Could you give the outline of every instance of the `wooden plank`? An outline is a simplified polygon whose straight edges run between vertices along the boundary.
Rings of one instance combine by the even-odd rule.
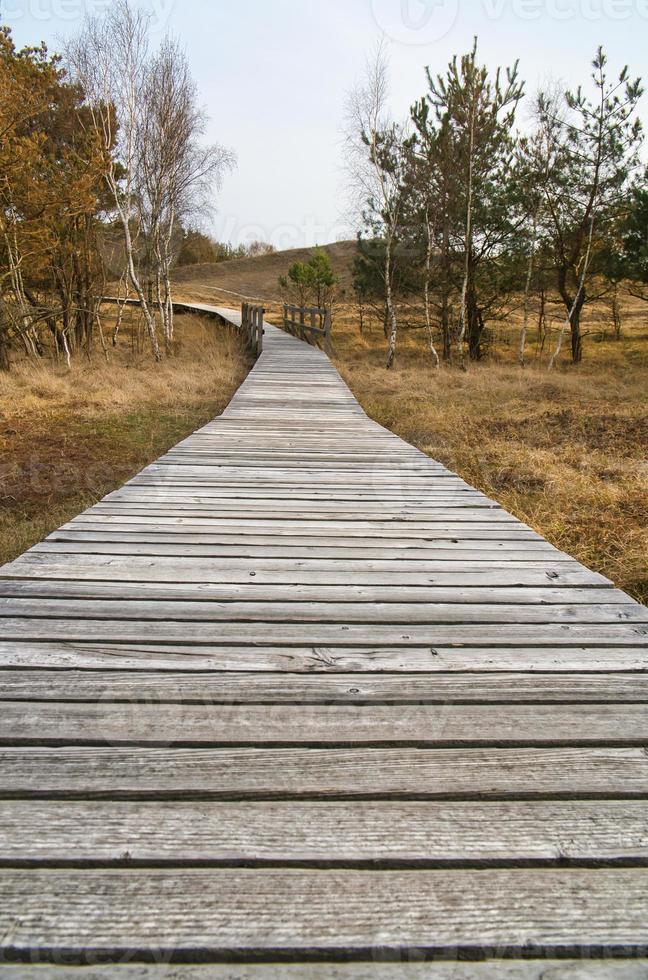
[[[371,522],[388,529],[398,526],[407,535],[423,530],[482,530],[489,527],[494,530],[514,530],[515,524],[501,516],[500,512],[486,505],[473,507],[446,497],[442,502],[447,513],[442,514],[429,502],[418,507],[407,504],[380,500],[362,502],[349,499],[334,499],[306,500],[292,493],[290,502],[281,502],[269,495],[261,496],[211,498],[207,496],[194,500],[187,496],[153,497],[147,500],[138,496],[128,500],[124,499],[100,506],[91,513],[99,517],[127,515],[131,517],[145,516],[188,520],[193,517],[223,522],[231,528],[234,521],[238,530],[248,527],[248,521],[264,522],[276,528],[279,522],[288,521],[298,530],[308,522],[318,521],[333,531],[342,525],[350,527],[355,514],[361,509],[366,523]]]
[[[59,537],[56,533],[31,549],[31,553],[48,555],[77,554],[149,555],[155,557],[226,557],[260,559],[331,559],[356,561],[360,559],[409,563],[409,570],[416,570],[415,565],[430,562],[459,561],[465,564],[475,561],[513,561],[525,564],[536,563],[540,561],[572,564],[574,560],[549,546],[526,548],[527,542],[516,544],[480,542],[453,545],[448,542],[438,547],[398,548],[350,544],[346,546],[271,544],[261,542],[257,545],[246,543],[238,545],[200,543],[199,536],[185,544],[173,542],[167,537],[159,541],[154,540],[154,535],[143,536],[131,535],[127,542],[122,535],[116,535],[114,541],[109,534],[90,534],[63,532]],[[398,564],[393,564],[394,571],[398,571]]]
[[[549,959],[544,956],[538,959],[510,960],[496,959],[484,962],[434,961],[419,962],[415,960],[398,962],[386,952],[387,963],[379,961],[381,951],[377,948],[368,962],[320,963],[309,961],[300,964],[287,962],[226,965],[214,963],[207,966],[172,964],[113,964],[109,966],[75,967],[73,976],[79,980],[648,980],[648,960],[593,959],[588,950],[582,950],[584,959]],[[34,966],[18,964],[0,966],[0,975],[8,980],[62,980],[67,968],[43,963]]]
[[[643,748],[498,748],[460,749],[380,748],[352,749],[282,748],[169,748],[22,747],[0,749],[0,798],[28,797],[196,799],[368,798],[379,799],[559,799],[648,798],[648,755]]]
[[[0,801],[0,864],[75,863],[105,862],[126,864],[275,862],[284,864],[307,863],[323,866],[367,864],[417,867],[530,863],[644,863],[648,861],[648,801],[490,802],[282,802],[208,803],[83,801]]]
[[[139,949],[156,950],[160,959],[172,951],[187,956],[280,951],[284,956],[317,950],[327,953],[364,952],[409,949],[456,955],[458,949],[478,955],[490,952],[567,952],[593,945],[599,953],[623,949],[644,954],[648,941],[648,901],[644,871],[632,869],[538,869],[532,876],[524,869],[415,871],[315,871],[243,868],[175,871],[161,870],[52,870],[32,871],[8,870],[3,874],[4,901],[0,911],[0,930],[7,953],[37,956],[40,951],[61,947],[70,951],[120,954]]]
[[[552,587],[548,578],[544,587],[501,587],[457,586],[426,587],[389,585],[337,585],[275,584],[255,585],[253,577],[242,583],[178,582],[91,580],[76,579],[72,567],[69,578],[65,578],[65,569],[61,570],[61,579],[0,579],[0,596],[18,598],[65,598],[171,600],[252,603],[260,602],[337,604],[338,608],[342,605],[357,603],[376,604],[403,604],[502,605],[585,606],[598,605],[633,606],[633,602],[627,594],[611,588],[590,588]]]
[[[574,563],[481,561],[477,562],[450,561],[406,564],[400,562],[354,561],[338,562],[326,559],[302,559],[295,561],[258,557],[246,559],[228,557],[214,558],[183,558],[181,565],[176,558],[166,556],[83,554],[45,554],[31,550],[2,569],[2,577],[55,578],[136,581],[164,581],[236,583],[254,580],[254,584],[326,584],[424,586],[498,586],[609,586],[609,580]]]
[[[263,522],[251,519],[239,526],[233,526],[231,521],[198,517],[190,519],[168,515],[156,518],[150,517],[99,515],[88,514],[78,518],[59,529],[58,535],[68,531],[81,532],[102,532],[119,533],[129,540],[129,535],[160,534],[200,535],[200,539],[207,540],[214,537],[223,542],[230,541],[237,543],[251,537],[256,541],[267,539],[272,543],[279,534],[288,543],[300,542],[310,543],[324,540],[328,543],[347,542],[351,539],[371,540],[373,547],[388,541],[391,547],[421,546],[430,541],[448,540],[541,541],[537,534],[523,527],[508,527],[482,521],[463,524],[459,522],[422,526],[385,524],[381,527],[378,522],[353,525],[341,521],[336,523],[283,521]]]
[[[403,704],[531,704],[591,702],[601,706],[610,703],[648,703],[648,673],[491,673],[371,674],[263,673],[122,671],[112,670],[20,670],[4,669],[0,675],[0,701],[115,701],[161,703],[175,702],[205,704]]]
[[[557,604],[457,603],[358,603],[255,601],[219,603],[208,601],[114,599],[32,598],[18,596],[10,598],[0,598],[0,617],[92,619],[150,621],[159,620],[232,624],[241,622],[318,623],[330,625],[340,622],[347,624],[368,624],[372,626],[399,624],[508,624],[579,624],[648,623],[648,608],[636,603]]]
[[[526,554],[532,560],[539,556],[556,554],[548,544],[520,535],[509,536],[506,531],[477,534],[457,531],[448,535],[430,536],[420,540],[415,537],[362,537],[357,540],[352,536],[334,533],[323,535],[291,535],[277,530],[262,534],[251,532],[244,534],[174,528],[164,529],[163,525],[155,529],[93,525],[88,530],[84,524],[55,531],[47,538],[46,542],[116,542],[136,545],[141,543],[208,546],[216,553],[261,553],[271,555],[279,549],[286,553],[294,551],[331,554],[331,549],[347,550],[357,556],[376,551],[393,553],[395,557],[416,559],[456,553],[477,552],[496,555],[512,553],[521,558]]]
[[[648,659],[648,624],[626,622],[579,624],[520,624],[502,623],[410,624],[302,623],[260,621],[246,622],[180,622],[168,619],[140,621],[102,619],[26,618],[17,616],[2,618],[3,639],[11,640],[109,641],[123,643],[192,643],[196,645],[228,644],[245,646],[265,644],[271,635],[274,644],[289,646],[363,646],[370,647],[391,646],[414,647],[429,646],[432,657],[437,646],[553,646],[557,648],[582,645],[603,647],[613,645],[638,647]]]
[[[217,746],[243,745],[376,746],[413,745],[427,748],[469,746],[642,746],[648,743],[648,704],[586,704],[542,705],[534,704],[480,705],[443,704],[429,705],[274,705],[180,704],[173,702],[164,705],[135,702],[117,702],[106,699],[97,702],[3,701],[0,719],[0,745],[96,745]]]
[[[198,646],[189,643],[113,643],[95,638],[90,641],[52,641],[49,637],[36,641],[0,641],[0,667],[82,669],[188,671],[233,671],[347,674],[361,672],[402,672],[407,675],[432,672],[451,673],[478,672],[493,673],[517,671],[566,673],[571,671],[592,672],[611,671],[646,672],[646,648],[578,645],[574,647],[536,646],[486,647],[476,645],[472,647],[362,647],[236,646],[216,644]]]

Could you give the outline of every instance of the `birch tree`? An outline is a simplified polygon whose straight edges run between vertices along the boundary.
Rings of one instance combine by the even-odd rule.
[[[382,267],[385,295],[385,308],[388,338],[387,368],[392,368],[395,359],[398,329],[394,290],[394,265],[402,218],[405,192],[404,180],[406,127],[390,118],[388,112],[388,65],[384,46],[380,45],[373,56],[367,63],[363,83],[350,93],[347,104],[347,120],[346,159],[355,210],[373,237],[380,238],[384,243],[384,257]]]
[[[145,108],[144,92],[149,45],[150,14],[132,7],[129,0],[113,0],[103,19],[87,18],[78,37],[67,44],[65,56],[70,74],[83,88],[90,110],[91,124],[99,137],[104,150],[105,178],[123,234],[128,277],[141,307],[153,355],[158,362],[161,357],[155,322],[137,269],[136,246],[140,231],[140,217],[137,206],[137,165]]]
[[[173,307],[170,275],[173,262],[182,243],[182,224],[200,212],[203,220],[211,209],[210,199],[215,189],[220,187],[223,177],[235,164],[234,153],[220,145],[203,146],[201,142],[207,120],[198,102],[197,90],[186,57],[175,41],[167,37],[145,70],[142,91],[144,110],[142,123],[138,130],[137,167],[138,196],[148,248],[152,259],[156,298],[167,351],[171,350],[173,339]]]
[[[412,181],[413,192],[418,201],[413,213],[418,214],[418,223],[424,228],[425,246],[424,273],[424,302],[426,325],[431,338],[433,295],[437,295],[438,319],[442,342],[442,355],[445,362],[451,358],[450,301],[453,288],[451,271],[452,263],[451,239],[456,198],[454,184],[456,164],[451,129],[446,120],[438,120],[430,109],[430,102],[424,97],[412,106],[411,115],[415,131],[411,142],[415,175]],[[435,349],[432,354],[438,366]]]
[[[532,288],[536,268],[537,256],[542,230],[545,202],[544,190],[555,163],[559,148],[560,97],[557,92],[538,94],[534,110],[535,127],[530,136],[523,137],[519,142],[517,167],[520,189],[526,210],[526,229],[523,237],[526,243],[527,257],[523,299],[523,322],[518,339],[518,362],[522,368],[525,364],[526,349],[529,327]],[[552,112],[546,111],[551,104]]]

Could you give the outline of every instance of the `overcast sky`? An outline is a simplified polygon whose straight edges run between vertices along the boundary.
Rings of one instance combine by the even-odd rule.
[[[157,37],[170,29],[183,43],[210,119],[209,138],[232,147],[238,155],[238,170],[225,181],[211,229],[221,239],[236,243],[262,237],[283,249],[353,236],[345,217],[340,131],[345,95],[361,75],[366,57],[381,36],[390,39],[392,107],[397,116],[405,114],[410,104],[425,91],[424,66],[441,72],[453,54],[468,51],[474,35],[478,35],[481,59],[493,68],[519,59],[529,94],[551,76],[571,85],[588,78],[590,61],[599,42],[605,45],[614,72],[627,62],[633,75],[648,77],[648,0],[265,0],[147,0],[142,4],[154,10]],[[11,25],[18,46],[45,41],[54,49],[58,38],[76,32],[84,11],[100,13],[110,0],[0,0],[0,21]],[[643,99],[642,116],[648,125],[647,97]]]

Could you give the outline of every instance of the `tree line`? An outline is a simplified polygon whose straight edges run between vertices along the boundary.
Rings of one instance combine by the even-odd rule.
[[[274,253],[277,249],[270,243],[257,239],[245,244],[234,245],[229,242],[219,242],[210,235],[193,228],[182,231],[182,239],[177,256],[177,266],[184,266],[202,264],[216,264],[220,262],[244,258],[261,256]]]
[[[167,35],[156,49],[151,48],[151,15],[132,6],[128,0],[114,0],[102,18],[87,18],[61,55],[50,55],[44,45],[17,50],[8,27],[0,27],[0,369],[9,370],[11,349],[17,345],[29,356],[38,357],[51,348],[69,364],[75,352],[90,352],[98,337],[104,350],[117,340],[124,305],[120,307],[111,338],[104,335],[100,307],[107,281],[118,280],[121,303],[132,296],[139,301],[151,351],[156,361],[173,350],[174,334],[171,269],[187,240],[187,227],[210,211],[214,190],[235,164],[234,154],[224,146],[203,144],[206,122],[184,52],[173,38]]]
[[[611,76],[603,48],[596,50],[588,83],[571,91],[551,83],[532,98],[531,123],[520,132],[519,122],[525,91],[518,63],[492,72],[479,62],[477,39],[469,53],[454,57],[441,74],[426,68],[427,90],[412,106],[407,121],[394,121],[388,110],[388,62],[382,45],[368,62],[363,82],[349,94],[346,123],[346,160],[354,212],[360,228],[353,283],[362,321],[364,307],[372,307],[381,317],[388,342],[387,367],[393,364],[404,310],[414,308],[425,325],[433,362],[483,358],[495,323],[521,308],[518,360],[524,365],[532,316],[541,337],[546,333],[547,300],[555,295],[565,312],[548,363],[552,367],[569,337],[572,362],[579,363],[583,354],[582,314],[588,302],[608,296],[619,333],[618,286],[626,280],[635,296],[648,299],[648,191],[640,154],[642,128],[636,110],[643,90],[640,79],[631,78],[627,67]]]

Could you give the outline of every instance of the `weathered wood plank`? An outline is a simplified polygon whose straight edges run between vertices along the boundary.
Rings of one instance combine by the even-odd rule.
[[[386,704],[531,704],[592,702],[602,706],[608,703],[648,703],[648,673],[454,673],[362,673],[350,674],[303,673],[166,672],[105,670],[3,670],[0,674],[0,701],[115,701],[164,703],[233,704],[257,703],[268,704]]]
[[[609,586],[609,580],[574,563],[481,561],[442,561],[419,563],[364,561],[337,562],[324,559],[302,559],[290,561],[258,557],[251,559],[229,558],[183,558],[180,564],[177,559],[161,556],[83,554],[43,554],[32,550],[1,569],[4,577],[27,577],[99,579],[138,581],[207,582],[250,582],[253,578],[256,584],[344,584],[416,586],[546,586]]]
[[[179,872],[163,870],[131,871],[89,870],[6,871],[3,876],[4,901],[0,911],[0,930],[6,951],[33,954],[56,947],[81,952],[123,952],[142,949],[189,955],[278,950],[285,954],[309,950],[376,953],[411,948],[456,955],[457,949],[478,953],[533,950],[535,954],[592,946],[601,951],[622,948],[644,953],[648,942],[648,897],[643,870],[538,869],[532,876],[525,870],[382,872],[227,869],[195,870]]]
[[[578,624],[648,623],[648,608],[636,603],[559,604],[451,603],[352,603],[257,601],[219,603],[205,600],[199,602],[158,600],[117,599],[33,598],[18,597],[0,598],[0,617],[92,619],[150,621],[162,620],[215,623],[253,622],[351,624],[445,624]]]
[[[132,535],[127,541],[122,535],[115,535],[114,541],[108,532],[91,534],[63,532],[59,537],[56,533],[31,549],[32,553],[49,555],[74,554],[142,555],[180,557],[226,557],[258,559],[278,558],[291,559],[348,559],[354,561],[361,559],[387,561],[391,563],[407,562],[413,571],[416,564],[450,561],[470,562],[483,560],[533,564],[541,561],[572,564],[574,560],[548,545],[527,550],[525,542],[518,545],[513,543],[469,542],[455,545],[443,542],[437,547],[432,546],[411,548],[359,546],[350,543],[346,546],[271,544],[261,542],[257,545],[248,543],[228,545],[215,542],[211,545],[194,541],[174,543],[167,537],[157,542],[154,535],[142,536]],[[399,567],[392,565],[395,572]]]
[[[192,704],[120,702],[105,699],[97,702],[3,701],[0,717],[0,745],[154,745],[158,746],[299,745],[326,746],[413,745],[431,748],[457,746],[640,746],[648,744],[648,704],[485,705],[290,705],[262,705]]]
[[[574,647],[536,646],[486,647],[477,645],[470,647],[379,647],[283,646],[209,644],[198,646],[191,643],[117,643],[95,639],[91,641],[51,641],[47,638],[36,641],[0,641],[0,667],[43,667],[124,670],[239,671],[344,674],[362,672],[402,672],[407,675],[432,672],[451,673],[477,672],[494,673],[516,671],[565,673],[571,671],[591,672],[612,671],[646,672],[647,659],[646,648],[578,645]]]
[[[375,625],[349,623],[223,622],[218,623],[165,620],[136,621],[86,618],[82,619],[4,617],[2,621],[3,639],[24,640],[32,639],[95,642],[100,641],[127,642],[192,643],[198,645],[218,644],[263,645],[271,635],[274,643],[289,646],[321,645],[378,647],[383,646],[516,646],[520,645],[565,647],[583,645],[604,647],[614,644],[641,648],[648,659],[648,624],[643,623],[539,624],[484,623]]]
[[[301,964],[288,962],[226,965],[214,963],[208,966],[171,964],[158,965],[144,964],[114,964],[108,967],[75,967],[73,976],[79,980],[648,980],[648,960],[593,959],[588,951],[583,950],[583,959],[554,959],[494,960],[483,962],[437,961],[416,962],[414,951],[411,962],[397,962],[387,953],[388,964],[379,960],[380,952],[377,948],[369,962],[329,963],[306,962]],[[0,975],[8,980],[61,980],[68,968],[44,964],[31,966],[17,965],[0,966]]]
[[[62,797],[235,799],[312,798],[529,799],[648,798],[648,755],[643,748],[595,748],[439,749],[393,748],[358,749],[250,748],[220,749],[159,748],[39,748],[0,748],[0,797]]]
[[[310,585],[294,583],[255,585],[253,577],[242,583],[179,582],[88,580],[74,578],[70,568],[70,578],[0,579],[0,596],[8,598],[110,599],[250,603],[337,603],[338,607],[356,603],[424,605],[430,604],[518,606],[522,605],[563,606],[633,606],[633,601],[626,593],[610,588],[591,588],[553,587],[545,577],[546,586],[506,587],[450,586],[346,585]]]
[[[648,801],[493,802],[469,803],[443,802],[281,802],[209,803],[22,800],[0,802],[0,862],[115,863],[216,863],[257,862],[329,864],[373,863],[442,866],[452,864],[607,862],[648,862]]]
[[[449,526],[445,524],[423,530],[405,531],[387,526],[384,530],[375,528],[370,536],[365,528],[348,529],[346,524],[326,528],[299,526],[295,522],[289,527],[285,526],[287,522],[249,524],[234,528],[231,521],[212,524],[208,520],[176,518],[167,516],[146,521],[142,518],[114,521],[104,521],[97,517],[90,522],[77,519],[62,527],[50,540],[63,539],[68,533],[81,534],[118,534],[126,541],[146,536],[168,535],[183,541],[194,537],[206,543],[212,540],[233,544],[246,543],[274,543],[279,536],[285,544],[315,544],[324,542],[328,545],[348,546],[350,540],[372,541],[372,547],[424,547],[431,542],[449,541],[453,543],[482,541],[505,542],[543,542],[536,533],[526,529],[489,526],[482,523]]]

